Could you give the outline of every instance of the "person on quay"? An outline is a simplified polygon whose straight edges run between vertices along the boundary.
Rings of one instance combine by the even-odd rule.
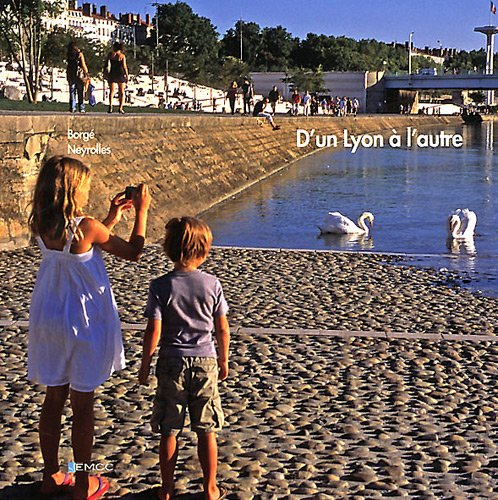
[[[206,261],[212,242],[211,229],[201,220],[192,217],[172,218],[167,224],[163,248],[174,265],[173,270],[151,281],[145,315],[148,319],[144,337],[142,361],[139,373],[139,384],[148,384],[152,356],[159,344],[160,348],[156,369],[157,387],[151,422],[153,430],[161,434],[159,449],[162,486],[158,496],[162,500],[170,500],[174,493],[174,473],[179,451],[177,438],[183,429],[187,410],[190,416],[191,428],[198,436],[198,453],[203,475],[204,499],[209,500],[218,500],[226,497],[227,491],[216,483],[218,455],[216,434],[223,426],[223,415],[217,381],[228,378],[230,332],[226,316],[228,308],[220,282],[216,277],[198,269]],[[216,337],[218,352],[213,341],[213,332]]]
[[[85,112],[84,94],[85,92],[85,84],[90,78],[83,52],[79,49],[74,41],[71,41],[67,47],[67,79],[69,86],[69,111],[74,113],[78,110],[83,113]]]
[[[108,112],[112,114],[113,108],[113,98],[117,88],[118,89],[119,113],[124,114],[124,109],[123,108],[125,101],[125,87],[129,79],[129,75],[123,43],[119,42],[115,42],[112,49],[107,58],[104,70],[104,77],[106,77],[110,87],[109,96],[109,105]]]

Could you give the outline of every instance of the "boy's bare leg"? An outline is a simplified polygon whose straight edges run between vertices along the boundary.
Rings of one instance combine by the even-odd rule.
[[[220,491],[216,483],[216,479],[218,458],[218,453],[216,435],[214,432],[209,432],[205,433],[198,433],[198,455],[203,473],[204,482],[204,491],[206,500],[217,500],[220,496]]]
[[[48,493],[64,481],[65,475],[59,468],[59,462],[58,455],[61,431],[61,419],[63,410],[69,391],[69,384],[64,386],[48,387],[46,393],[40,416],[39,429],[39,435],[40,445],[44,463],[44,471],[42,487],[41,489],[42,493]]]
[[[169,500],[173,498],[174,490],[174,475],[176,463],[178,456],[178,443],[175,435],[162,435],[160,442],[160,465],[162,481],[161,500]]]

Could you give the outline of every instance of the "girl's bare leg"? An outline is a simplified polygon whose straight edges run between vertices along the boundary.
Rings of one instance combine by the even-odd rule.
[[[91,459],[94,435],[94,392],[84,392],[76,391],[72,389],[70,393],[71,404],[73,412],[72,439],[72,444],[74,456],[74,461],[78,463],[91,464]],[[82,471],[76,472],[76,478],[73,497],[75,500],[84,499],[97,490],[99,484],[98,479],[94,476],[89,476],[88,472]]]
[[[49,493],[64,481],[65,475],[59,468],[59,460],[58,455],[61,431],[61,418],[64,407],[69,391],[69,384],[63,386],[47,387],[46,395],[42,407],[39,425],[39,435],[40,445],[44,463],[44,470],[43,481],[41,489],[42,493]]]

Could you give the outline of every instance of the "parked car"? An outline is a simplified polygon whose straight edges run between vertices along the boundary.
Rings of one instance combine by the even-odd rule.
[[[435,68],[421,68],[419,72],[420,75],[429,76],[437,76],[437,69]]]

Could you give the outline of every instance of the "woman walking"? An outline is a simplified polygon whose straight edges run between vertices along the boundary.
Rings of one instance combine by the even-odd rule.
[[[229,101],[230,109],[232,116],[235,112],[236,102],[237,96],[239,91],[237,82],[233,81],[228,89],[226,93],[226,97]]]
[[[110,87],[109,100],[109,107],[108,112],[112,114],[113,108],[113,98],[117,85],[118,90],[119,106],[119,113],[124,113],[123,107],[125,99],[125,86],[128,81],[129,75],[126,61],[126,57],[124,53],[124,45],[120,42],[114,42],[112,50],[109,54],[106,62],[107,78]]]

